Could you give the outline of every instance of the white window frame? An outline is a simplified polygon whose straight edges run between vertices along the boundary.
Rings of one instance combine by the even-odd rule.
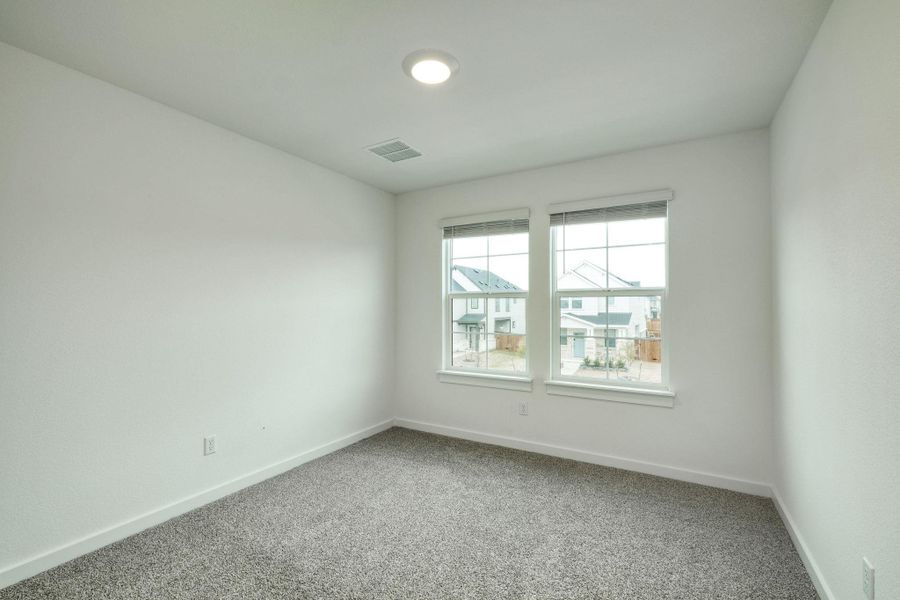
[[[669,316],[666,308],[670,290],[669,267],[669,215],[667,215],[664,232],[665,254],[665,287],[645,288],[603,288],[599,289],[585,288],[559,291],[558,286],[557,258],[559,226],[550,228],[550,267],[552,335],[551,362],[550,368],[551,378],[545,382],[550,393],[672,407],[674,395],[669,385],[670,347],[670,336],[665,333]],[[599,298],[630,297],[660,297],[660,313],[664,315],[662,323],[661,356],[661,384],[644,382],[611,381],[602,384],[592,379],[561,375],[560,301],[562,297]],[[607,206],[613,206],[652,201],[658,199],[673,200],[671,189],[648,192],[554,205],[548,208],[549,214]],[[650,397],[645,400],[635,400],[629,393],[641,394]],[[598,392],[613,392],[612,396],[594,394]]]
[[[442,382],[496,387],[521,391],[531,391],[532,382],[531,367],[531,345],[529,341],[531,334],[527,325],[529,306],[529,291],[517,292],[479,292],[451,291],[450,280],[452,270],[451,239],[442,239],[442,356],[442,367],[438,372],[439,378]],[[452,322],[453,315],[452,304],[454,299],[464,299],[469,307],[473,299],[483,300],[485,308],[485,341],[487,346],[487,336],[490,300],[499,298],[525,299],[525,319],[526,323],[525,340],[525,371],[510,371],[494,369],[465,367],[452,365],[453,347]],[[530,218],[530,209],[515,210],[442,220],[439,225],[443,227],[457,223],[497,220],[504,218]],[[531,264],[531,236],[529,230],[529,271]],[[486,270],[490,270],[490,246],[488,252]],[[512,320],[510,316],[510,324],[512,329]]]

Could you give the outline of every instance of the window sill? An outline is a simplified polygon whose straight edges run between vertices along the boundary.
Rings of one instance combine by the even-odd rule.
[[[438,370],[437,375],[439,381],[443,383],[477,386],[530,392],[532,388],[533,378],[529,376],[522,376],[446,370]]]
[[[636,388],[623,386],[601,385],[596,384],[561,380],[545,380],[547,393],[549,394],[644,405],[670,408],[674,407],[675,393],[665,389],[643,388]]]

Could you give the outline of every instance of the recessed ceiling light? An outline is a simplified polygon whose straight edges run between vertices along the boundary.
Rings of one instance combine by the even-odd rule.
[[[404,59],[402,64],[404,72],[415,80],[428,85],[436,85],[446,81],[460,68],[457,60],[447,53],[439,50],[426,49],[411,53]]]

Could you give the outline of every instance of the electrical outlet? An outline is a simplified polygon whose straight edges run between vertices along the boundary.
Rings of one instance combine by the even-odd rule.
[[[528,402],[526,401],[520,401],[518,405],[518,411],[519,415],[523,416],[527,416],[529,413]]]
[[[204,445],[203,447],[204,451],[204,455],[210,455],[216,453],[216,438],[213,434],[213,436],[208,436],[204,438]]]
[[[866,557],[863,557],[863,590],[866,595],[866,600],[874,600],[875,596],[875,570]]]

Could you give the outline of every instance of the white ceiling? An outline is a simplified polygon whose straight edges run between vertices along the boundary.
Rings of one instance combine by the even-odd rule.
[[[391,192],[404,191],[669,142],[764,126],[770,122],[828,7],[827,0],[145,0],[0,0],[0,40],[12,44]],[[406,53],[422,48],[440,48],[458,57],[461,71],[448,83],[431,89],[408,79],[399,66]],[[366,146],[399,136],[425,156],[393,164],[362,149]]]

